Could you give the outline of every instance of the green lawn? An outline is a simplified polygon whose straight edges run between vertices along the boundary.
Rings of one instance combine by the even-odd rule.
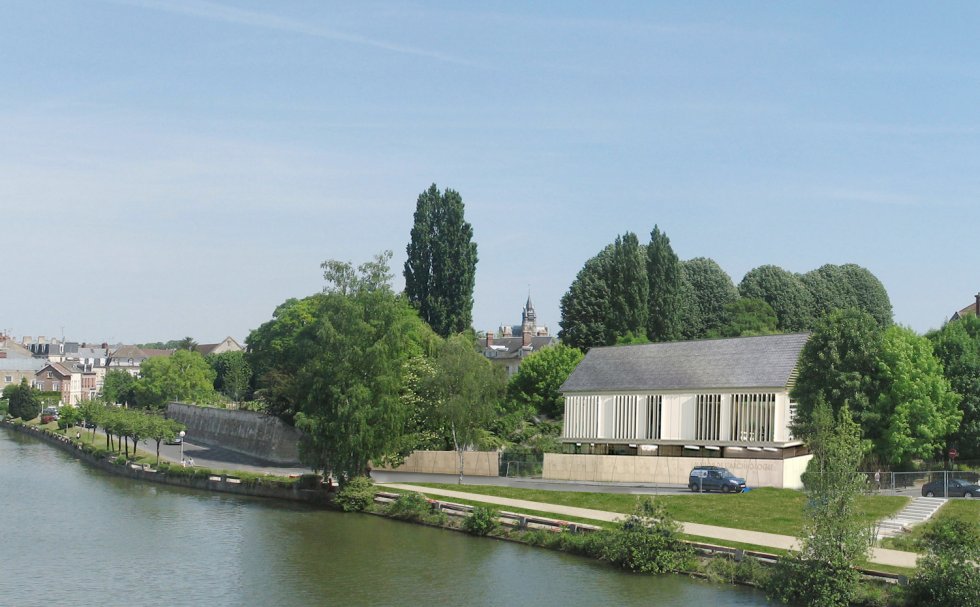
[[[666,495],[661,496],[671,514],[679,521],[797,536],[802,531],[805,497],[801,492],[787,489],[759,488],[743,494]],[[422,486],[487,495],[615,512],[628,513],[633,509],[638,496],[625,494],[570,492],[480,485],[420,484]],[[895,514],[908,502],[908,498],[899,496],[862,496],[859,500],[859,507],[864,519],[870,522]]]
[[[974,499],[951,499],[927,522],[913,527],[910,532],[891,538],[887,538],[881,542],[884,547],[908,551],[921,551],[920,541],[926,531],[934,525],[936,521],[946,518],[958,519],[980,528],[980,500]]]

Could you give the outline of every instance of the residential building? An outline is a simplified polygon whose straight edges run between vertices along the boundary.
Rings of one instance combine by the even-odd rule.
[[[522,312],[522,321],[520,325],[506,326],[501,326],[498,333],[487,331],[483,350],[485,357],[494,363],[505,367],[508,378],[516,373],[523,358],[546,347],[557,343],[557,337],[550,335],[547,326],[537,326],[537,316],[529,295]]]
[[[83,400],[82,383],[82,371],[75,365],[56,362],[47,362],[42,369],[35,374],[34,381],[34,387],[44,392],[59,392],[61,396],[61,403],[68,405],[77,405]]]
[[[953,321],[957,320],[966,316],[980,316],[980,292],[975,297],[975,302],[959,310],[953,314],[950,320]]]
[[[111,351],[106,364],[106,372],[114,370],[122,370],[126,371],[136,378],[139,375],[141,363],[149,358],[172,355],[175,350],[165,349],[146,349],[131,345],[120,345]]]
[[[11,384],[19,384],[23,379],[27,379],[28,383],[33,385],[35,379],[35,375],[47,364],[45,361],[28,356],[29,357],[0,357],[0,390]]]
[[[243,352],[244,348],[233,338],[228,335],[222,342],[214,344],[200,344],[195,347],[195,350],[204,356],[215,354],[219,354],[227,352]]]

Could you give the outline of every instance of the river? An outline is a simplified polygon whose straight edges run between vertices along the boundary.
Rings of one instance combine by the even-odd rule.
[[[767,605],[762,594],[743,588],[711,584],[681,576],[646,576],[627,574],[591,560],[516,544],[367,516],[326,511],[292,503],[191,491],[118,478],[85,465],[49,445],[5,429],[0,431],[0,604],[22,607],[47,605],[207,606],[424,605],[483,606],[536,605],[586,606],[655,604],[659,607],[710,605],[720,607]]]

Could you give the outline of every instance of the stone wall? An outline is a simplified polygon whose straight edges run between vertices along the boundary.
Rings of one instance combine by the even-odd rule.
[[[178,421],[186,425],[187,439],[191,443],[224,448],[279,465],[299,465],[298,445],[300,433],[277,418],[257,412],[203,407],[170,402],[167,408],[167,417]]]
[[[746,459],[690,457],[632,456],[557,454],[546,453],[544,457],[543,479],[562,480],[674,484],[687,485],[691,469],[696,466],[711,465],[724,467],[737,476],[745,478],[748,487],[802,488],[800,477],[812,455],[803,456],[787,459]]]
[[[404,472],[442,474],[458,474],[458,459],[456,451],[415,451],[405,460],[404,464],[396,468],[377,468],[381,470]],[[500,456],[499,452],[466,451],[464,458],[464,474],[472,476],[498,476]]]

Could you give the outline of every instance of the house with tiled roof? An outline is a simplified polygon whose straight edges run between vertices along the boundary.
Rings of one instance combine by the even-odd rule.
[[[33,384],[36,389],[46,392],[57,392],[61,394],[61,403],[68,405],[77,405],[83,400],[82,381],[82,371],[76,365],[69,363],[49,362],[35,374]]]
[[[557,343],[557,337],[550,335],[547,326],[537,326],[537,316],[529,294],[522,312],[522,321],[520,325],[501,326],[497,333],[488,331],[485,337],[483,350],[484,356],[492,362],[505,368],[508,378],[516,373],[522,360],[529,355],[542,349]]]
[[[135,377],[139,375],[139,372],[142,362],[150,358],[159,357],[167,357],[173,354],[175,350],[167,349],[156,349],[142,348],[132,345],[121,345],[113,349],[108,359],[106,366],[107,371],[118,370],[122,370],[126,371]]]
[[[957,320],[966,316],[980,316],[980,292],[975,297],[975,302],[955,312],[952,316],[950,320],[953,321]]]
[[[790,428],[796,405],[788,396],[796,377],[799,356],[809,337],[806,333],[592,348],[561,387],[565,400],[562,443],[567,456],[600,456],[609,458],[610,474],[628,478],[583,478],[595,473],[595,461],[576,471],[572,468],[552,469],[550,478],[687,483],[686,473],[699,462],[726,467],[736,474],[741,470],[769,470],[765,478],[756,479],[757,485],[796,486],[810,456],[804,444],[793,437]]]
[[[200,344],[195,347],[195,350],[204,356],[220,354],[228,352],[243,352],[244,348],[232,337],[228,336],[221,342],[213,344]]]

